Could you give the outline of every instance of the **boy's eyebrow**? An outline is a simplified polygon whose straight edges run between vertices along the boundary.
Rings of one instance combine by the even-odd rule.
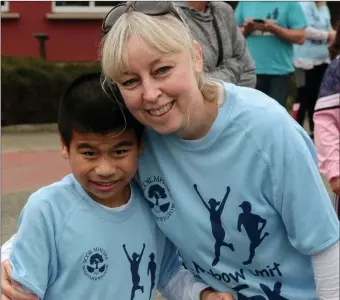
[[[114,148],[125,147],[130,147],[135,145],[135,143],[131,141],[122,141],[118,143],[113,146]]]
[[[131,141],[122,141],[118,143],[113,145],[113,148],[126,147],[131,147],[135,145],[135,143]],[[97,145],[92,145],[88,143],[84,142],[80,142],[82,143],[77,144],[77,149],[82,149],[87,148],[85,149],[91,148],[95,148],[96,146]]]
[[[90,148],[94,148],[95,146],[85,142],[83,142],[78,144],[77,145],[77,149]]]

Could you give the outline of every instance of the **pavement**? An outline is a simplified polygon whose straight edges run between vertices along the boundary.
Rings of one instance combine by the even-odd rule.
[[[42,187],[60,179],[70,172],[67,161],[62,158],[60,150],[59,139],[57,132],[9,132],[3,131],[1,138],[2,145],[1,164],[1,241],[2,245],[11,235],[17,231],[17,220],[21,210],[31,193]]]

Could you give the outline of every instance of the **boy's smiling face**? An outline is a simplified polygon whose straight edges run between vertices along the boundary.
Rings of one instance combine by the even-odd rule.
[[[64,158],[68,159],[71,170],[76,180],[80,183],[83,188],[94,200],[103,205],[111,207],[116,207],[127,203],[130,196],[130,191],[129,182],[134,176],[137,170],[139,153],[139,143],[133,130],[128,129],[121,133],[117,131],[103,135],[95,133],[80,133],[73,130],[72,139],[68,150],[66,146],[62,141],[62,151]]]

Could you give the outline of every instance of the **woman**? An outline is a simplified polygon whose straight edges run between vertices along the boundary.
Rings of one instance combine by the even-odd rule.
[[[305,15],[308,25],[306,32],[306,42],[302,45],[294,45],[294,65],[296,69],[296,78],[298,91],[297,100],[300,104],[300,105],[297,115],[297,120],[302,126],[304,121],[306,112],[308,112],[308,118],[311,135],[313,138],[314,127],[313,116],[314,108],[317,98],[321,82],[325,71],[329,63],[328,50],[328,43],[334,39],[335,32],[331,26],[330,13],[325,1],[313,1],[311,2],[300,2],[301,7]]]
[[[218,291],[231,291],[239,299],[309,299],[337,297],[339,275],[337,254],[339,250],[339,224],[315,164],[315,151],[311,141],[302,128],[295,123],[281,106],[261,92],[206,78],[203,72],[201,46],[193,40],[187,27],[169,2],[155,2],[150,6],[142,2],[134,2],[127,7],[121,6],[112,10],[103,23],[107,33],[103,41],[102,64],[107,80],[115,83],[132,114],[148,127],[145,138],[145,151],[140,161],[139,183],[161,230],[175,243],[186,265],[195,275]],[[304,181],[309,185],[302,188]]]
[[[332,286],[329,277],[340,279],[337,266],[324,268],[332,259],[328,255],[338,256],[339,224],[316,166],[316,153],[312,142],[301,127],[294,122],[283,108],[270,98],[255,90],[232,85],[206,78],[203,72],[201,46],[193,40],[185,25],[169,4],[156,6],[160,11],[150,11],[137,4],[128,8],[126,14],[114,9],[106,20],[106,25],[113,28],[105,36],[102,53],[102,65],[104,74],[118,86],[127,106],[134,116],[149,128],[146,133],[144,154],[140,161],[139,174],[140,184],[161,229],[175,243],[187,267],[218,291],[233,290],[247,297],[302,299],[330,298],[331,290],[338,295],[339,285]],[[164,193],[150,193],[157,187]],[[156,202],[159,207],[166,204],[167,210],[156,208]]]

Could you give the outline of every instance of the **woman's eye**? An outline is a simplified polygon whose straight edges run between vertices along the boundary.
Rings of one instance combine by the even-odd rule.
[[[133,85],[138,81],[135,79],[130,79],[128,80],[127,80],[123,82],[122,81],[122,86],[128,87]]]
[[[161,75],[165,74],[170,71],[171,67],[167,66],[162,66],[164,67],[159,67],[161,68],[157,69],[155,73],[158,75]]]

